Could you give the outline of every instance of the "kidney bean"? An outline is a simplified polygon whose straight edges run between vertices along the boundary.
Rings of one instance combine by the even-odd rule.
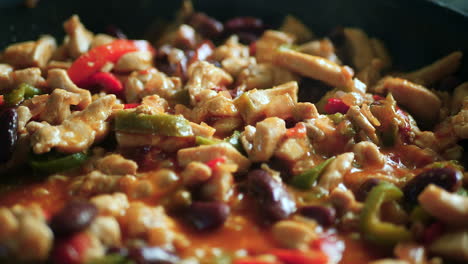
[[[188,20],[188,24],[192,26],[196,31],[202,35],[207,38],[214,38],[220,36],[224,29],[223,24],[217,20],[203,13],[197,12],[196,11]]]
[[[226,32],[231,33],[245,32],[256,33],[260,33],[264,31],[265,27],[265,26],[262,20],[257,18],[251,17],[237,17],[229,20],[224,23],[224,27]]]
[[[377,185],[381,182],[381,180],[374,178],[370,178],[363,182],[359,187],[355,195],[356,200],[361,201],[365,201],[368,194],[371,190],[371,189]]]
[[[0,163],[7,162],[11,157],[14,151],[14,147],[18,138],[17,134],[18,122],[18,116],[16,108],[9,108],[5,110],[0,114],[0,146],[3,146],[0,149]]]
[[[435,168],[429,169],[417,175],[413,178],[404,186],[403,190],[405,197],[406,201],[413,203],[417,202],[418,197],[421,192],[430,184],[434,184],[448,191],[453,192],[457,190],[461,185],[463,176],[461,172],[455,169],[446,167],[448,168]]]
[[[77,200],[73,200],[67,204],[64,208],[51,218],[50,226],[55,235],[60,236],[66,236],[83,230],[89,226],[96,216],[98,212],[98,210],[95,205],[86,201]]]
[[[170,264],[179,263],[179,258],[172,253],[162,249],[158,247],[141,247],[139,248],[134,248],[130,249],[128,253],[130,259],[134,260],[138,264]]]
[[[191,204],[187,209],[185,216],[189,223],[194,226],[198,230],[209,230],[217,228],[223,225],[230,213],[230,209],[228,205],[224,203],[220,202],[206,202],[196,201]]]
[[[247,177],[249,193],[257,204],[258,209],[263,213],[267,221],[272,221],[272,222],[284,219],[296,211],[296,205],[294,201],[283,185],[277,181],[265,170],[258,169],[250,172]]]
[[[259,36],[253,33],[247,32],[238,32],[237,35],[239,38],[240,43],[244,44],[245,45],[249,45],[253,43],[257,40]]]
[[[330,207],[323,206],[317,205],[308,205],[310,206],[305,206],[300,208],[299,211],[300,214],[306,217],[313,219],[319,224],[324,227],[328,227],[334,224],[334,223],[336,219],[336,211],[334,208]]]
[[[53,251],[51,253],[51,259],[53,263],[58,264],[76,264],[83,263],[87,251],[90,247],[92,243],[88,234],[84,232],[81,233],[78,233],[64,239],[60,239],[56,241]]]
[[[344,28],[340,26],[336,27],[328,34],[328,37],[333,43],[336,47],[340,47],[344,45],[346,40],[346,37],[344,32]]]

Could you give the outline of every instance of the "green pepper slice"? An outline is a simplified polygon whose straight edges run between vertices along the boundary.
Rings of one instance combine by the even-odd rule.
[[[88,158],[87,153],[83,152],[76,153],[67,155],[60,153],[54,152],[50,152],[45,154],[39,155],[34,155],[30,157],[29,164],[34,171],[36,171],[50,174],[71,169],[76,168],[83,164]]]
[[[392,184],[387,182],[383,182],[371,189],[367,197],[362,211],[360,217],[360,225],[361,231],[365,237],[367,239],[378,244],[392,246],[400,241],[409,240],[411,237],[411,232],[403,226],[381,221],[379,218],[381,205],[385,202],[401,199],[404,194],[399,188]]]
[[[208,138],[200,136],[196,136],[195,139],[196,144],[199,145],[212,145],[217,144],[222,142],[223,141],[211,138]]]
[[[306,171],[293,177],[291,184],[295,187],[301,189],[309,189],[312,187],[328,164],[329,164],[336,158],[332,157],[319,164],[313,168]]]
[[[24,100],[29,99],[33,97],[42,93],[43,92],[39,89],[34,87],[26,83],[23,83],[19,85],[19,86],[8,93],[4,95],[4,99],[7,105],[13,106],[17,105],[23,101]]]
[[[115,130],[117,131],[133,133],[149,133],[157,135],[182,137],[193,136],[192,129],[188,120],[181,116],[179,116],[162,113],[152,115],[146,114],[139,114],[133,111],[128,111],[122,110],[117,113],[115,119]]]
[[[229,143],[234,147],[241,153],[245,153],[243,146],[240,139],[241,135],[241,132],[236,130],[237,131],[234,131],[232,135],[224,139],[224,141]]]
[[[86,262],[86,264],[133,264],[135,263],[131,260],[127,259],[127,258],[117,254],[111,254],[99,258],[93,259],[90,261]]]

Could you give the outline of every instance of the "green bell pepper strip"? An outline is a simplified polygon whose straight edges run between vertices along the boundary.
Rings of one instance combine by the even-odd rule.
[[[193,136],[193,132],[189,122],[184,117],[162,113],[152,115],[146,114],[140,114],[130,111],[120,110],[115,117],[115,131],[134,133],[150,133],[155,135],[183,137]]]
[[[212,145],[217,144],[223,142],[223,141],[211,138],[208,138],[200,136],[196,136],[195,139],[196,144],[199,145]]]
[[[24,100],[29,99],[33,97],[42,93],[40,89],[34,87],[26,83],[22,83],[15,89],[4,95],[4,100],[7,105],[13,106],[17,105],[23,101]]]
[[[293,177],[291,184],[295,187],[301,189],[310,189],[314,184],[317,180],[318,178],[326,167],[328,165],[336,158],[332,157],[319,164],[313,168],[306,171]]]
[[[36,171],[50,174],[71,169],[76,168],[83,164],[88,158],[87,153],[83,152],[76,153],[68,155],[63,154],[55,152],[50,152],[45,154],[39,155],[32,155],[29,160],[29,164],[34,171]]]
[[[127,258],[117,254],[111,254],[102,257],[93,259],[90,261],[86,262],[86,264],[134,264],[135,262],[131,260],[127,259]]]
[[[403,226],[394,224],[389,222],[384,222],[379,219],[380,209],[383,203],[390,201],[397,200],[403,197],[403,193],[399,188],[392,184],[387,182],[383,182],[371,189],[367,197],[362,211],[360,217],[360,228],[365,238],[373,242],[383,245],[392,246],[399,242],[411,239],[411,232]]]
[[[242,144],[240,139],[241,135],[241,132],[236,130],[237,131],[234,131],[232,135],[224,139],[224,141],[229,143],[234,147],[241,153],[245,153],[245,151]]]

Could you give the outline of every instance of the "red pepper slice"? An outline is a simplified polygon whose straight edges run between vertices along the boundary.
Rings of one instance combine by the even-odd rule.
[[[1,107],[4,103],[4,96],[2,95],[0,95],[0,105]]]
[[[346,114],[350,107],[341,100],[342,99],[336,98],[330,98],[327,100],[327,104],[325,106],[325,110],[327,113],[328,114],[333,114],[337,113]]]
[[[270,253],[286,264],[324,264],[328,263],[328,259],[327,255],[319,251],[313,251],[303,252],[298,250],[280,249],[274,249]]]
[[[97,72],[92,75],[87,79],[82,82],[82,86],[85,87],[91,87],[97,85],[98,85],[107,93],[115,94],[119,96],[123,95],[123,90],[124,90],[123,86],[121,82],[114,74],[107,72]]]
[[[151,46],[145,41],[138,41],[119,39],[107,44],[98,46],[90,50],[86,53],[77,58],[68,70],[68,74],[71,80],[76,84],[80,86],[82,83],[92,75],[97,72],[108,62],[116,63],[121,56],[127,53],[140,50],[143,51],[152,51]]]
[[[124,109],[132,109],[137,107],[142,104],[136,103],[130,103],[128,104],[124,104]]]
[[[260,260],[252,258],[242,258],[244,259],[239,259],[234,261],[233,264],[279,264],[279,262],[273,262],[262,260]]]
[[[373,95],[373,99],[376,101],[384,100],[385,98],[379,95],[375,95],[377,94]]]
[[[305,136],[307,131],[306,127],[305,127],[304,123],[300,122],[295,125],[295,127],[291,128],[286,131],[286,136],[291,138],[292,137],[297,138],[301,138]]]
[[[83,232],[82,232],[65,239],[57,241],[55,245],[54,249],[51,255],[53,263],[62,264],[79,264],[83,263],[86,251],[90,248],[91,242],[89,235]]]
[[[219,165],[226,162],[226,157],[222,156],[223,157],[216,158],[207,162],[206,163],[207,167],[208,165],[212,170],[216,169]]]

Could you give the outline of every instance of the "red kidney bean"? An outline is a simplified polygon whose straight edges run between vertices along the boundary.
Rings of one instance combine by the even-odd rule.
[[[224,29],[223,24],[217,20],[203,13],[197,12],[196,11],[188,20],[188,24],[192,26],[196,31],[202,35],[207,38],[214,38],[220,36]]]
[[[308,218],[314,219],[317,223],[324,227],[328,227],[334,224],[336,219],[336,211],[334,208],[330,207],[323,206],[317,205],[311,205],[309,206],[305,206],[300,208],[299,211],[300,214]]]
[[[51,253],[51,259],[53,263],[58,264],[78,264],[83,263],[87,251],[91,245],[91,241],[89,236],[86,232],[81,232],[66,238],[57,240]]]
[[[191,204],[187,209],[185,216],[188,222],[198,230],[211,230],[219,227],[223,225],[230,213],[230,209],[228,205],[224,203],[215,201],[209,202],[196,201]]]
[[[265,26],[262,20],[257,18],[251,17],[237,17],[229,20],[224,23],[224,27],[226,32],[231,33],[245,32],[256,33],[258,34],[264,31],[265,27]]]
[[[83,230],[88,227],[97,215],[98,211],[95,205],[89,202],[85,201],[77,200],[73,200],[68,203],[63,209],[53,216],[50,222],[50,226],[55,235],[60,236],[67,236]]]
[[[282,184],[274,179],[267,171],[260,169],[250,171],[247,177],[248,185],[248,190],[250,194],[254,199],[257,204],[258,209],[264,216],[268,222],[272,222],[284,219],[296,211],[296,205],[293,199]]]
[[[130,259],[134,260],[138,264],[172,264],[179,263],[180,259],[177,256],[170,252],[162,249],[158,247],[142,247],[138,248],[133,248],[129,250],[128,254]]]
[[[18,116],[16,108],[9,108],[5,110],[0,114],[0,146],[2,146],[0,149],[0,163],[7,162],[11,157],[14,151],[14,149],[18,136],[17,137],[18,120]]]
[[[253,43],[257,40],[259,36],[256,34],[248,32],[238,32],[237,35],[239,38],[239,40],[242,44],[249,45]]]
[[[368,179],[361,184],[355,194],[355,196],[356,200],[361,201],[365,201],[366,198],[371,189],[377,185],[382,181],[380,180],[375,178],[372,178]]]
[[[403,188],[405,199],[409,202],[413,203],[417,202],[418,197],[421,192],[430,184],[434,184],[448,191],[453,192],[457,190],[461,186],[463,177],[462,173],[458,170],[451,168],[445,167],[447,168],[432,168],[425,171],[417,175],[408,182]]]

